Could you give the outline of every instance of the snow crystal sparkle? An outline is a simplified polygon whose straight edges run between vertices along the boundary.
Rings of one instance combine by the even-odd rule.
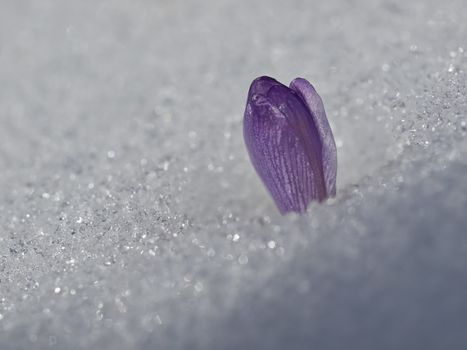
[[[248,95],[244,119],[244,138],[252,162],[257,172],[272,196],[279,210],[283,214],[290,212],[305,212],[310,202],[314,200],[321,201],[336,194],[337,153],[333,135],[327,119],[322,101],[312,85],[306,80],[302,78],[297,78],[287,87],[272,78],[264,76],[256,79],[252,82]]]

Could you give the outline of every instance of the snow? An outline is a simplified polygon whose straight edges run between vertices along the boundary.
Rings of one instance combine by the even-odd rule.
[[[237,1],[231,0],[175,1],[29,1],[3,0],[0,13],[0,331],[0,349],[357,349],[461,349],[467,343],[467,230],[467,85],[467,26],[464,0],[369,1]],[[242,115],[249,85],[255,77],[267,74],[287,84],[298,75],[310,80],[323,98],[338,147],[337,197],[323,205],[313,204],[306,216],[280,216],[249,162],[242,138]]]

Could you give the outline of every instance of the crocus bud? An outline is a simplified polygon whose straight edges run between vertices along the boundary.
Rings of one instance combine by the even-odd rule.
[[[290,212],[305,212],[310,202],[314,200],[321,201],[336,194],[337,152],[332,132],[327,119],[322,101],[312,85],[306,80],[302,78],[295,78],[288,87],[269,77],[264,76],[256,79],[252,82],[249,92],[244,117],[244,139],[253,165],[268,190],[272,196],[279,210],[283,214]]]

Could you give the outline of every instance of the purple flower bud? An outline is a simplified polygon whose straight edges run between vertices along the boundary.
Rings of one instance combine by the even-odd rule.
[[[278,208],[282,214],[289,212],[305,212],[310,202],[314,200],[322,201],[336,194],[337,152],[332,132],[327,119],[322,101],[312,85],[305,79],[297,78],[287,87],[272,78],[264,76],[256,79],[252,82],[248,95],[247,103],[244,117],[244,139],[252,162],[257,172],[274,199]]]

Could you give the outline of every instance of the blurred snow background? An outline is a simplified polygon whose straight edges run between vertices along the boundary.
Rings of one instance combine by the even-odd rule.
[[[1,0],[0,13],[0,349],[465,349],[467,342],[467,87],[467,28],[465,0],[353,1],[116,0],[112,1]],[[242,142],[242,117],[248,85],[255,77],[266,74],[286,83],[299,75],[310,80],[322,96],[338,143],[338,197],[324,205],[312,205],[308,215],[280,217],[249,162]]]

